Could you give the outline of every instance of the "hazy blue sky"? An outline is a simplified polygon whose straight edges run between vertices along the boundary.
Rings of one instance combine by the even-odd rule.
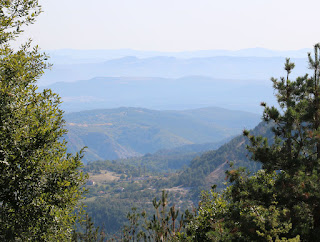
[[[166,0],[41,0],[44,11],[35,25],[26,28],[25,36],[33,38],[42,49],[58,49],[63,48],[86,49],[112,49],[129,48],[141,50],[178,51],[187,50],[220,49],[234,50],[246,48],[261,47],[279,50],[283,50],[307,48],[320,41],[320,0],[314,0]]]

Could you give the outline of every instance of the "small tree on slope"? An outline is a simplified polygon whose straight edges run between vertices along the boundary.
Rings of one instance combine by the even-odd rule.
[[[34,22],[35,18],[41,11],[37,0],[0,0],[0,176],[0,241],[33,241],[54,240],[63,241],[69,239],[74,219],[74,210],[83,192],[81,186],[86,178],[79,170],[81,163],[81,153],[74,156],[66,154],[66,145],[62,138],[66,131],[63,127],[62,112],[59,108],[60,98],[49,90],[38,93],[35,83],[47,66],[45,62],[46,57],[38,52],[37,48],[30,49],[30,43],[25,44],[17,51],[10,48],[10,44],[20,33],[23,26]]]

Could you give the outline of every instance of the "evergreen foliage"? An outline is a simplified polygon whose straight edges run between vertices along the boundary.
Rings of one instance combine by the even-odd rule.
[[[91,217],[88,216],[88,214],[83,214],[84,218],[83,219],[79,218],[80,220],[78,225],[77,226],[78,231],[73,231],[72,234],[72,241],[76,242],[78,241],[89,242],[93,242],[93,241],[97,242],[101,242],[105,241],[105,234],[103,230],[98,227],[95,227]]]
[[[31,48],[30,41],[16,51],[10,47],[10,41],[14,40],[22,30],[23,26],[34,22],[41,9],[37,0],[20,0],[4,1],[0,0],[0,21],[0,172],[1,176],[0,183],[0,241],[42,241],[51,239],[64,240],[70,238],[72,228],[75,218],[74,211],[83,192],[81,187],[86,177],[79,169],[81,165],[82,151],[74,156],[66,153],[66,144],[61,137],[66,133],[62,116],[63,112],[59,109],[60,101],[59,97],[50,90],[37,91],[36,81],[48,66],[45,62],[47,57],[39,52],[37,47]]]
[[[250,143],[248,149],[252,154],[251,158],[255,161],[262,163],[262,169],[252,176],[243,169],[232,169],[226,173],[231,185],[221,193],[212,192],[204,193],[200,204],[198,216],[189,225],[187,233],[188,239],[198,241],[318,241],[320,234],[320,175],[320,79],[320,61],[319,56],[320,44],[314,46],[314,59],[309,53],[309,66],[314,72],[313,76],[305,75],[292,82],[289,77],[294,65],[288,58],[285,63],[286,77],[278,79],[272,78],[273,83],[280,109],[262,104],[265,108],[263,118],[267,123],[274,123],[273,132],[275,137],[272,142],[265,137],[251,135],[249,131],[244,130],[244,135],[249,137]]]
[[[185,227],[189,221],[193,218],[193,214],[192,214],[187,210],[179,216],[179,209],[176,209],[175,205],[168,207],[168,192],[163,190],[162,195],[160,199],[154,198],[152,202],[154,210],[154,214],[150,218],[146,212],[147,211],[137,212],[137,208],[132,208],[132,211],[128,213],[127,217],[129,221],[129,225],[125,226],[123,230],[123,235],[119,239],[122,241],[177,241],[184,236]]]

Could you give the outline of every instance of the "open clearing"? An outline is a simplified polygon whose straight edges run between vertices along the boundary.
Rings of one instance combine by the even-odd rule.
[[[105,170],[101,170],[101,174],[95,174],[89,173],[89,179],[92,180],[97,183],[110,182],[117,180],[119,180],[120,176],[120,175],[113,172],[112,172]]]

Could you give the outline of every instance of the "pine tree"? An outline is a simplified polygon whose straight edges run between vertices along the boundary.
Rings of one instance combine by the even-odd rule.
[[[59,108],[60,102],[58,95],[47,89],[42,92],[37,91],[36,82],[48,66],[45,61],[47,57],[39,52],[37,47],[31,48],[31,42],[26,43],[17,51],[11,48],[10,44],[21,32],[23,26],[33,23],[36,16],[42,11],[37,0],[0,0],[0,136],[0,241],[40,241],[52,239],[63,240],[70,238],[72,226],[75,220],[74,211],[83,192],[81,187],[86,177],[79,169],[82,156],[81,152],[73,156],[66,153],[66,144],[62,136],[67,132],[64,128],[63,111]]]
[[[297,78],[296,81],[290,81],[289,76],[294,66],[287,58],[285,68],[287,72],[286,78],[276,79],[272,79],[277,95],[278,102],[281,109],[280,111],[273,107],[269,107],[264,104],[265,108],[263,119],[267,122],[273,122],[275,125],[273,129],[275,136],[275,140],[273,144],[269,145],[267,140],[260,137],[256,137],[250,136],[251,145],[248,149],[252,152],[252,159],[261,162],[265,170],[270,173],[275,171],[279,172],[275,180],[275,186],[278,205],[288,209],[287,216],[291,218],[292,228],[290,231],[291,236],[300,235],[303,240],[316,240],[320,235],[320,167],[320,61],[319,56],[320,44],[314,45],[314,59],[309,52],[309,67],[313,72],[312,76],[307,75]]]
[[[199,214],[189,226],[187,233],[189,239],[207,241],[318,241],[320,234],[320,85],[320,60],[319,56],[320,44],[316,44],[314,48],[314,58],[309,54],[309,68],[313,71],[313,75],[306,75],[299,77],[294,81],[290,80],[290,74],[295,66],[288,58],[285,64],[286,76],[279,79],[272,78],[273,84],[278,102],[280,108],[270,107],[264,103],[260,104],[265,107],[263,117],[264,121],[273,125],[274,138],[270,141],[266,138],[252,136],[249,131],[244,130],[244,135],[249,137],[251,144],[247,147],[253,160],[262,163],[262,169],[253,175],[249,174],[243,169],[231,170],[226,173],[231,185],[220,194],[213,191],[204,194],[199,209]]]
[[[114,239],[117,241],[178,241],[180,238],[184,240],[184,232],[186,224],[190,221],[193,215],[187,210],[179,216],[179,210],[174,205],[170,207],[168,205],[168,192],[163,190],[162,195],[159,201],[155,197],[152,202],[154,209],[154,213],[151,218],[147,214],[144,210],[140,214],[136,208],[132,208],[132,212],[128,213],[127,217],[129,221],[129,225],[125,226],[123,230],[123,237]]]

